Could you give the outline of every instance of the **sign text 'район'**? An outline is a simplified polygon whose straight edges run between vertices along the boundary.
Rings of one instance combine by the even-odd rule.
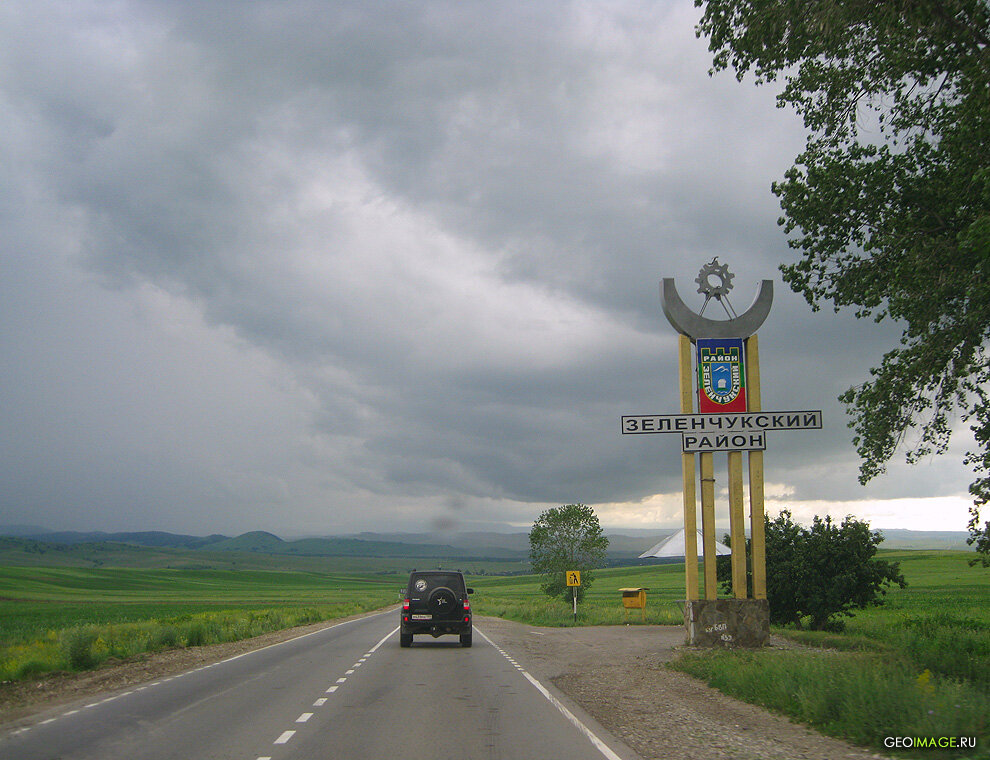
[[[741,433],[700,433],[682,434],[682,452],[687,453],[699,453],[721,451],[766,450],[765,432],[761,431]]]

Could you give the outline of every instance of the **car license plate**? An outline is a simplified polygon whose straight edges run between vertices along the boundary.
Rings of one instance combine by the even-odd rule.
[[[414,614],[411,616],[412,620],[417,621],[432,620],[432,614]]]

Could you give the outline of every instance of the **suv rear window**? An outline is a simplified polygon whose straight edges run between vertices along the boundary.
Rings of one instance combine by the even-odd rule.
[[[462,597],[466,594],[463,576],[459,573],[424,573],[420,574],[414,573],[410,578],[408,593],[410,597],[420,597],[439,587],[447,587]]]

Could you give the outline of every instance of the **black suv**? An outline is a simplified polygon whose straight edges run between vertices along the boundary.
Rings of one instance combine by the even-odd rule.
[[[457,571],[414,571],[410,577],[401,613],[400,636],[400,647],[410,647],[414,635],[427,633],[434,637],[446,634],[458,634],[461,646],[468,647],[472,646],[472,618],[468,596],[474,589],[466,587],[463,575]]]

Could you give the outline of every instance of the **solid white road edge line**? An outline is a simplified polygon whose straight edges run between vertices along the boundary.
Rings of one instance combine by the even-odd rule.
[[[368,655],[372,654],[384,644],[386,640],[396,633],[399,630],[399,626],[398,626],[390,632],[377,643],[373,648],[368,651]]]
[[[387,614],[394,610],[388,609],[339,623],[277,643],[243,653],[215,663],[161,679],[157,681],[141,686],[133,690],[112,696],[100,701],[85,705],[82,709],[92,708],[144,689],[162,684],[188,674],[236,660],[246,656],[294,641],[321,633],[332,628],[338,627],[364,619]],[[76,714],[79,710],[74,710],[18,730],[11,733],[22,733],[35,726],[46,725],[60,718]],[[396,632],[397,627],[367,654],[372,653],[390,636]]]
[[[519,666],[515,665],[516,669],[553,705],[580,731],[584,734],[595,747],[609,760],[621,760],[620,756],[615,753],[565,706],[536,679],[530,674]],[[511,659],[482,631],[475,626],[477,632],[507,659]]]
[[[223,664],[272,648],[280,646],[311,636],[317,635],[331,629],[366,619],[393,612],[395,610],[389,609],[334,624],[309,633],[303,634],[290,639],[236,655],[224,660],[218,661],[215,665]]]

